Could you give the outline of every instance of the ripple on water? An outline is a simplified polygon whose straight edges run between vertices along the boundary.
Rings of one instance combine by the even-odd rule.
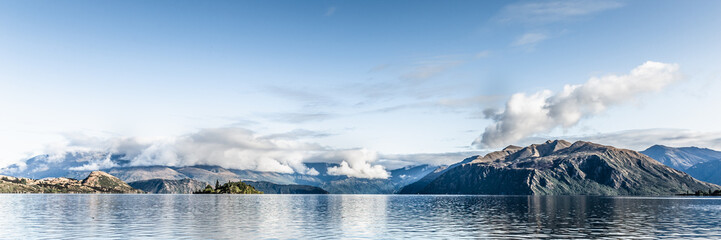
[[[0,237],[11,239],[109,238],[175,239],[302,238],[325,239],[349,238],[360,239],[397,238],[665,238],[721,238],[721,202],[716,199],[682,198],[625,198],[569,196],[430,196],[368,195],[62,195],[23,195],[9,194],[0,196]]]

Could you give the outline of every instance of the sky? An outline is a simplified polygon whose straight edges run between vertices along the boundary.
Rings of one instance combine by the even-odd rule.
[[[60,1],[1,1],[0,9],[0,166],[19,163],[33,155],[92,150],[126,152],[136,165],[165,164],[169,165],[214,164],[237,168],[286,172],[309,172],[301,162],[324,161],[341,163],[337,174],[385,178],[387,169],[421,163],[448,164],[512,144],[523,145],[553,139],[586,140],[640,151],[655,144],[706,147],[721,150],[721,113],[718,109],[721,89],[721,2],[717,1],[583,1],[564,1]]]

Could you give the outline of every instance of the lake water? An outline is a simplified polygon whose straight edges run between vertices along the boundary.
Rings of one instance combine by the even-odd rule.
[[[363,239],[412,238],[597,238],[601,237],[612,238],[721,238],[721,198],[644,198],[622,197],[548,196],[414,196],[392,195],[71,195],[31,195],[1,194],[0,199],[0,239],[140,238],[175,239],[229,239],[288,238],[336,239],[341,238]]]

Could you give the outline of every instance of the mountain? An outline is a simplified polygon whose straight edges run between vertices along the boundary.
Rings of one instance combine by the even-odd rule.
[[[169,194],[190,194],[203,189],[209,184],[207,183],[188,178],[184,179],[177,180],[161,179],[154,179],[129,182],[128,184],[133,187],[150,193]],[[271,194],[327,194],[328,192],[320,188],[312,186],[304,185],[290,184],[286,185],[282,184],[276,184],[263,181],[259,182],[253,181],[245,181],[245,183],[264,193]]]
[[[37,180],[35,179],[11,177],[7,176],[0,176],[0,193],[143,193],[143,191],[135,189],[130,186],[121,180],[107,173],[100,171],[93,171],[83,181],[67,178],[49,178]]]
[[[207,183],[194,180],[192,179],[186,178],[184,179],[176,180],[160,179],[140,180],[142,181],[129,182],[128,184],[134,188],[142,190],[149,193],[170,194],[191,194],[202,189],[206,187]]]
[[[246,181],[247,184],[262,192],[266,194],[327,194],[329,193],[321,188],[307,185],[303,185],[291,184],[290,185],[278,184],[262,181],[257,182],[255,181]]]
[[[429,184],[441,175],[447,170],[449,169],[449,166],[442,166],[437,168],[433,171],[417,181],[407,185],[402,188],[397,192],[400,194],[411,194],[419,192],[425,188]]]
[[[721,152],[706,148],[690,147],[686,147],[676,148],[659,145],[655,145],[641,152],[662,163],[673,168],[684,171],[693,177],[700,180],[716,184],[721,184],[721,156]]]
[[[721,159],[721,152],[706,148],[690,147],[686,147],[676,148],[659,145],[654,145],[643,151],[640,152],[662,163],[675,169],[681,170],[683,171],[694,165],[708,161]]]
[[[697,179],[708,182],[721,185],[721,160],[713,160],[696,164],[685,170],[687,173]]]
[[[108,153],[88,152],[86,153],[69,153],[59,156],[40,155],[27,160],[24,165],[13,165],[0,170],[0,174],[37,178],[62,177],[80,179],[87,177],[91,169],[99,169],[107,172],[127,182],[135,182],[150,192],[164,192],[166,187],[171,192],[175,191],[173,187],[180,183],[170,181],[139,183],[143,181],[156,179],[171,180],[180,180],[188,178],[200,182],[212,183],[216,181],[225,182],[245,181],[266,182],[282,185],[306,185],[320,188],[330,193],[341,194],[390,194],[398,192],[403,186],[413,183],[435,170],[438,166],[425,165],[413,166],[390,170],[390,177],[386,179],[368,179],[328,174],[328,169],[340,165],[336,163],[305,163],[306,167],[314,169],[319,173],[313,175],[307,174],[267,172],[236,169],[228,169],[218,166],[202,165],[177,167],[173,166],[131,166],[129,160],[125,159],[125,155]],[[187,191],[178,189],[181,193]]]
[[[572,144],[562,140],[556,140],[524,147],[510,146],[501,151],[493,152],[447,169],[421,189],[414,192],[407,191],[404,193],[437,194],[500,194],[523,195],[670,195],[700,190],[721,189],[721,186],[699,181],[684,173],[666,166],[638,152],[581,141]]]
[[[475,160],[480,157],[476,155],[465,159],[463,161],[453,164],[449,166],[444,166],[436,167],[435,169],[424,176],[417,181],[411,183],[406,185],[396,193],[403,194],[413,194],[419,192],[434,180],[450,169],[452,169],[456,167],[470,162]],[[510,146],[500,152],[506,151],[511,148],[519,148],[515,146]],[[486,155],[491,156],[492,154]]]

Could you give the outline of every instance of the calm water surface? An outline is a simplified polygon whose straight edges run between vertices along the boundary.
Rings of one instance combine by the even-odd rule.
[[[50,195],[28,195],[2,194],[0,198],[0,239],[73,239],[80,238],[205,239],[312,238],[328,239],[349,238],[355,239],[422,238],[631,238],[721,238],[721,198],[648,198],[560,196],[447,196],[349,195]]]

